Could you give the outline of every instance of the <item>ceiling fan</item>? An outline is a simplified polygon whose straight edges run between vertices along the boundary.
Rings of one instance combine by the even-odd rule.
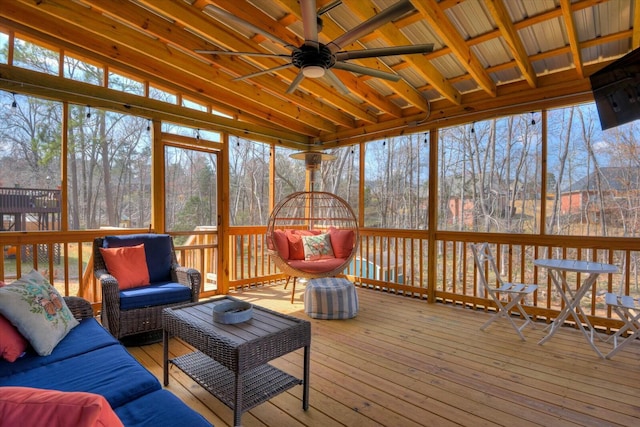
[[[206,54],[267,57],[287,59],[291,61],[286,64],[239,77],[233,80],[242,80],[292,67],[299,68],[299,72],[286,91],[287,94],[293,93],[304,78],[319,78],[325,76],[343,93],[349,93],[348,89],[330,69],[334,68],[394,81],[401,79],[399,75],[346,62],[347,60],[399,55],[427,53],[433,51],[433,44],[425,44],[356,50],[342,51],[343,47],[348,45],[379,27],[400,17],[414,10],[410,0],[401,0],[353,28],[327,44],[319,43],[318,34],[322,28],[322,15],[341,4],[341,0],[334,1],[317,11],[316,0],[300,0],[302,22],[305,42],[301,45],[296,47],[246,21],[216,6],[210,5],[207,9],[228,20],[264,36],[290,50],[291,54],[276,54],[256,52],[240,52],[213,50],[196,50],[195,53]]]

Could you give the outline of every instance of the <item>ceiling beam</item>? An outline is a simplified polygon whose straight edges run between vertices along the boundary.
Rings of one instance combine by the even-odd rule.
[[[273,18],[261,16],[259,9],[244,0],[201,0],[200,4],[214,4],[223,8],[234,15],[242,14],[244,20],[253,25],[258,25],[260,20],[268,19],[271,27],[282,26],[279,22]],[[367,100],[383,111],[397,115],[401,114],[399,108],[394,104],[385,99],[367,85],[359,85],[355,84],[355,77],[350,80],[344,82],[350,90],[352,95],[357,97],[361,100]],[[299,86],[303,90],[308,91],[325,102],[335,102],[337,108],[344,109],[344,105],[338,105],[338,101],[342,100],[342,104],[349,102],[354,102],[347,97],[339,93],[335,87],[328,90],[331,94],[327,96],[327,89],[323,87],[322,83],[328,84],[326,79],[314,79],[304,78]],[[295,66],[290,69],[276,72],[291,83],[297,76],[299,71]],[[357,118],[367,121],[371,121],[365,115]],[[319,90],[322,86],[323,90]]]
[[[189,45],[196,49],[205,49],[268,52],[257,43],[242,36],[231,37],[225,27],[208,18],[201,10],[185,3],[168,0],[141,0],[142,4],[159,14],[163,14],[193,34],[197,34],[203,39]],[[372,123],[377,121],[377,117],[369,112],[365,108],[350,101],[343,97],[336,96],[336,91],[314,82],[308,82],[309,86],[313,85],[315,96],[298,91],[290,95],[284,95],[288,85],[278,79],[266,75],[251,80],[265,90],[281,98],[288,99],[302,109],[310,111],[336,124],[349,127],[354,126],[354,118]],[[256,58],[247,62],[239,59],[220,55],[216,56],[192,53],[216,67],[220,67],[232,73],[237,77],[280,65],[284,62],[268,58]],[[337,110],[318,100],[335,97]],[[223,49],[218,46],[208,46],[202,41],[213,38]],[[294,77],[293,73],[289,72],[290,78]],[[240,75],[237,70],[244,71]]]
[[[381,79],[378,82],[388,88],[407,103],[423,111],[427,111],[429,107],[428,102],[422,93],[402,79],[398,82],[394,82]],[[324,25],[319,37],[326,43],[335,39],[343,34],[345,30],[337,25],[327,14],[323,18]],[[378,70],[391,72],[394,70],[388,67],[385,63],[376,58],[365,58],[354,62],[360,65]],[[277,0],[280,5],[292,14],[297,16],[300,21],[298,0]],[[358,48],[365,48],[357,43]],[[450,88],[454,91],[456,89]],[[319,2],[318,6],[321,7]]]
[[[332,135],[327,134],[322,136],[320,143],[324,146],[351,144],[392,137],[408,133],[424,132],[445,126],[452,126],[470,122],[484,120],[503,115],[516,114],[547,108],[554,108],[569,104],[592,101],[593,97],[589,78],[576,79],[573,69],[562,72],[539,77],[537,88],[531,88],[525,80],[500,86],[498,97],[490,97],[483,90],[463,95],[463,106],[453,106],[446,100],[434,102],[432,114],[425,120],[423,113],[414,115],[376,125],[370,125],[355,129],[339,131]],[[589,71],[594,71],[599,66],[590,67]]]
[[[560,5],[562,13],[563,21],[564,22],[569,40],[569,44],[575,68],[579,78],[583,78],[584,76],[581,51],[573,16],[573,12],[571,6],[571,0],[560,0]]]
[[[0,89],[10,92],[36,96],[104,109],[151,119],[156,119],[216,131],[233,132],[239,135],[247,135],[257,140],[283,145],[298,149],[309,144],[309,138],[299,134],[272,129],[200,111],[107,88],[8,65],[0,64]]]
[[[99,11],[86,8],[74,2],[55,3],[51,2],[41,2],[37,3],[16,1],[11,3],[11,15],[32,26],[37,26],[45,33],[68,40],[81,40],[86,43],[87,48],[108,56],[117,61],[136,64],[140,68],[161,79],[171,79],[215,98],[224,96],[226,102],[249,111],[253,114],[270,121],[275,125],[311,136],[316,136],[320,129],[332,126],[315,126],[307,123],[319,123],[317,116],[311,115],[290,104],[263,92],[257,88],[231,81],[231,77],[204,63],[195,62],[187,55],[180,51],[169,49],[167,45],[148,37],[124,24],[110,20]],[[307,116],[306,120],[290,120],[297,116]],[[255,99],[262,99],[263,103],[255,103]],[[160,62],[156,61],[159,57],[164,59]],[[201,76],[210,76],[206,80]]]
[[[152,15],[145,18],[140,15],[140,7],[129,1],[117,0],[117,17],[112,12],[115,0],[86,0],[88,4],[105,15],[112,15],[112,19],[116,19],[137,28],[143,28],[164,43],[177,49],[183,50],[191,46],[194,50],[200,46],[201,40],[192,33],[185,30],[176,30],[176,26],[170,24],[159,16]],[[353,120],[344,114],[324,107],[324,105],[311,97],[305,100],[307,107],[304,111],[310,111],[315,117],[309,124],[323,130],[335,129],[335,122],[348,126],[353,126]],[[296,108],[283,108],[282,104],[286,102],[281,94],[274,94],[279,103],[272,105],[285,113],[289,111],[295,118],[305,116]],[[237,70],[242,63],[229,57],[223,57],[215,64],[228,71],[233,66]],[[280,83],[280,89],[286,90],[287,85],[264,76],[263,78],[269,81],[273,87]],[[253,71],[248,63],[246,69],[247,73]],[[217,29],[217,33],[222,33],[223,29]],[[196,55],[192,52],[187,52],[188,55]]]
[[[435,0],[412,0],[413,4],[432,28],[449,47],[459,62],[469,73],[483,90],[492,97],[496,97],[496,85],[451,22]]]
[[[461,95],[433,65],[422,55],[408,55],[404,57],[405,61],[413,65],[415,70],[443,96],[454,104],[460,104]],[[395,46],[409,45],[413,44],[396,26],[387,24],[378,28],[374,33],[385,39],[390,45]],[[343,3],[358,16],[363,20],[368,19],[380,12],[380,9],[369,0],[343,0]],[[422,110],[428,111],[428,106]]]
[[[153,85],[169,93],[183,96],[203,104],[209,104],[214,110],[232,117],[243,123],[250,123],[273,128],[273,124],[267,120],[262,119],[248,113],[241,109],[230,107],[229,105],[204,96],[199,92],[175,84],[171,82],[158,80],[156,76],[125,64],[119,63],[110,58],[73,45],[69,42],[58,39],[0,16],[0,26],[4,26],[10,33],[17,32],[22,37],[31,38],[37,43],[42,43],[54,46],[77,59],[91,63],[100,64],[104,68],[120,70],[124,73],[142,79],[147,82],[153,81]]]
[[[506,8],[502,0],[485,0],[485,5],[491,14],[497,25],[503,38],[509,47],[516,62],[524,78],[533,89],[537,84],[536,74],[530,61],[521,39],[517,33]]]

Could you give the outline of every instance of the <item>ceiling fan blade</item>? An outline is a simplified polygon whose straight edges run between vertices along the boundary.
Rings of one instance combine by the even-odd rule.
[[[229,51],[207,50],[195,50],[194,52],[202,54],[222,55],[237,56],[250,56],[263,57],[278,58],[291,59],[291,55],[281,54],[275,54],[256,52],[239,52]]]
[[[338,91],[344,95],[347,95],[351,93],[344,83],[329,69],[325,71],[325,75],[330,81],[338,90]]]
[[[286,94],[290,94],[294,92],[304,77],[304,74],[300,71],[289,87],[286,92]]]
[[[329,12],[336,7],[342,4],[342,0],[336,0],[333,2],[328,4],[321,8],[317,11],[317,15],[320,16]]]
[[[422,44],[418,45],[414,45],[391,47],[346,51],[337,52],[335,55],[338,61],[353,59],[358,59],[376,57],[399,55],[403,55],[424,53],[428,53],[433,51],[434,44]]]
[[[253,73],[231,79],[234,81],[238,81],[247,79],[270,73],[291,67],[294,65],[290,63],[268,69]]]
[[[371,68],[361,66],[354,64],[343,62],[336,62],[332,68],[339,69],[356,73],[384,79],[396,82],[400,80],[401,77],[399,75]]]
[[[342,35],[331,42],[327,45],[332,52],[335,53],[341,50],[343,46],[346,46],[363,36],[370,33],[379,27],[404,15],[409,12],[414,10],[414,7],[409,0],[401,0],[392,6],[375,15]]]
[[[316,8],[316,0],[301,0],[300,3],[301,13],[305,43],[309,42],[313,42],[313,45],[317,45],[318,41],[318,30]]]
[[[225,10],[211,4],[206,6],[206,10],[214,13],[234,23],[242,26],[248,29],[269,39],[274,42],[283,46],[291,50],[295,48],[295,46],[264,30],[230,13]]]

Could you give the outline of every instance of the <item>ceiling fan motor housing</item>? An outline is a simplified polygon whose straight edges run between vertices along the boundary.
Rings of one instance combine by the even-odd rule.
[[[318,43],[318,47],[304,44],[292,52],[292,64],[300,69],[311,66],[318,66],[328,70],[330,68],[335,64],[336,60],[335,56],[323,43]]]

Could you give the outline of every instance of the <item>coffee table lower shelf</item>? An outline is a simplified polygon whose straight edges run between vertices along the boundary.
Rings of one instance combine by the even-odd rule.
[[[179,368],[200,385],[239,415],[244,412],[295,386],[303,383],[303,381],[268,364],[263,365],[246,372],[243,376],[243,383],[242,398],[240,408],[235,408],[236,381],[234,372],[199,351],[190,353],[171,359],[170,362]]]

